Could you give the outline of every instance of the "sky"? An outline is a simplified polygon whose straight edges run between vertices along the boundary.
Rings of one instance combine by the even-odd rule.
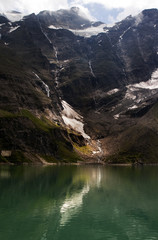
[[[37,13],[43,10],[48,10],[55,11],[59,9],[67,9],[73,6],[77,6],[81,8],[83,12],[85,12],[87,16],[93,20],[99,20],[107,24],[112,24],[121,20],[130,15],[134,16],[141,12],[142,10],[147,9],[154,8],[158,8],[158,0],[0,0],[0,13],[5,13],[5,12],[14,10],[19,11],[27,15],[31,13]]]

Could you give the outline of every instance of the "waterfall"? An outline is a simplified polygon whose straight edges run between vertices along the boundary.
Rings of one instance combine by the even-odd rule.
[[[91,61],[89,61],[89,68],[92,75],[92,76],[96,78],[96,77],[94,73],[92,68]]]

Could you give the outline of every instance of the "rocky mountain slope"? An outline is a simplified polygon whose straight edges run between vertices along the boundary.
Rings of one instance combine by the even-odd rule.
[[[33,14],[24,17],[20,20],[19,13],[14,12],[9,15],[0,15],[0,79],[1,83],[0,102],[1,140],[0,138],[1,159],[6,160],[5,152],[10,151],[12,157],[22,154],[25,158],[40,161],[60,161],[64,159],[77,161],[78,155],[102,160],[106,162],[157,162],[158,156],[157,144],[158,118],[157,112],[158,82],[158,9],[145,10],[135,17],[130,16],[110,28],[103,23],[89,21],[77,7],[69,10],[61,10],[54,12],[42,11],[37,15]],[[10,21],[11,14],[13,19],[19,21]]]

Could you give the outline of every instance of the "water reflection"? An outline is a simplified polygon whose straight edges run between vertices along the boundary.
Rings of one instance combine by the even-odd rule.
[[[84,186],[82,190],[78,193],[76,193],[66,198],[66,199],[62,205],[60,211],[61,215],[60,226],[64,226],[77,212],[82,205],[83,199],[83,198],[89,191],[89,185],[85,186]]]
[[[86,169],[85,167],[83,168],[78,168],[77,174],[75,175],[75,179],[77,179],[77,181],[81,181],[80,180],[84,181],[84,185],[82,189],[78,192],[66,197],[65,201],[64,202],[61,207],[60,211],[61,215],[60,226],[65,226],[70,220],[73,216],[75,216],[80,209],[82,205],[83,201],[83,199],[89,191],[92,186],[95,186],[100,187],[101,179],[102,176],[101,167],[93,168],[92,167],[90,172],[90,168]]]
[[[0,171],[0,178],[10,178],[10,172],[7,170],[4,169]]]
[[[150,239],[158,239],[158,191],[156,187],[158,183],[158,167],[133,168],[127,167],[80,166],[26,167],[1,167],[0,168],[0,238],[4,240],[10,240],[14,239],[19,240],[67,240],[76,240],[85,239],[89,240],[104,239],[131,239],[145,240]]]

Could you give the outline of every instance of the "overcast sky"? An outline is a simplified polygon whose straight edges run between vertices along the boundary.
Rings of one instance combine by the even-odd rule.
[[[158,0],[0,0],[0,12],[3,13],[7,11],[15,10],[23,12],[26,14],[33,13],[31,12],[37,13],[42,10],[50,10],[52,11],[60,9],[69,8],[73,6],[78,6],[82,8],[82,10],[86,12],[87,16],[89,15],[90,16],[94,19],[100,20],[104,22],[109,24],[123,19],[124,18],[129,15],[135,15],[137,14],[144,9],[154,8],[158,8]]]

